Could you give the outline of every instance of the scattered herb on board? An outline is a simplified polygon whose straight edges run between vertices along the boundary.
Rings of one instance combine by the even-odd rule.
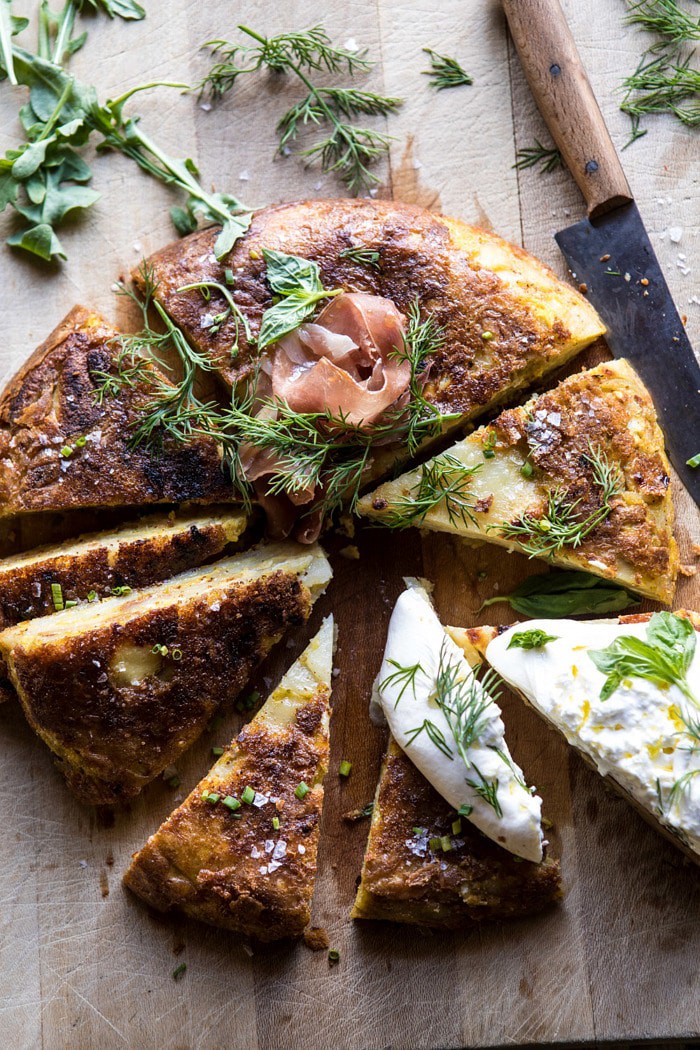
[[[509,594],[497,595],[483,602],[481,608],[507,601],[516,612],[532,618],[560,618],[581,615],[619,612],[638,604],[638,600],[622,588],[604,579],[589,573],[570,571],[558,571],[528,577]]]
[[[224,256],[250,224],[250,211],[231,195],[207,191],[202,187],[194,161],[170,157],[141,129],[139,117],[125,114],[125,106],[136,93],[161,86],[183,88],[188,85],[156,81],[132,88],[115,99],[100,104],[95,88],[77,80],[59,64],[85,43],[85,34],[72,37],[76,15],[86,4],[69,2],[58,16],[51,16],[45,4],[40,9],[38,53],[31,52],[14,44],[0,31],[0,71],[18,84],[29,88],[29,101],[18,110],[25,139],[0,158],[0,211],[11,206],[23,221],[6,243],[48,261],[67,258],[56,229],[97,202],[99,194],[88,186],[93,174],[82,153],[94,135],[98,151],[118,151],[135,162],[143,171],[186,194],[184,207],[170,209],[174,224],[180,233],[192,232],[200,221],[223,225],[214,249],[218,259]],[[126,0],[99,0],[99,7],[110,14],[133,19],[141,16],[139,6]],[[52,26],[57,26],[55,40],[51,34]],[[85,0],[94,8],[98,0]],[[7,11],[3,1],[0,11]]]
[[[441,54],[428,47],[424,47],[422,51],[429,56],[431,68],[423,71],[423,74],[431,78],[429,83],[437,90],[443,90],[465,85],[473,85],[473,79],[455,58]]]
[[[639,124],[645,116],[661,113],[669,113],[688,126],[700,126],[700,70],[693,64],[694,50],[689,50],[700,38],[700,19],[695,17],[675,0],[638,0],[630,4],[625,21],[654,35],[654,39],[644,51],[634,72],[622,81],[624,96],[620,107],[631,119],[632,131],[627,146],[647,133]]]
[[[542,173],[550,173],[564,166],[562,155],[558,148],[554,147],[549,148],[542,145],[536,138],[533,145],[519,149],[516,154],[516,160],[512,167],[518,170],[539,167]]]
[[[686,465],[694,469],[700,467],[700,453],[698,453],[686,461]]]
[[[461,521],[465,526],[471,523],[476,525],[474,514],[475,502],[471,490],[473,478],[480,468],[480,464],[468,467],[450,453],[444,453],[419,468],[417,482],[408,494],[389,502],[382,516],[382,523],[385,527],[402,529],[412,526],[420,526],[430,512],[443,507],[451,524],[455,525]]]
[[[541,649],[549,642],[556,640],[558,636],[551,635],[540,629],[532,629],[524,631],[520,631],[511,635],[507,649],[517,648],[521,648],[525,650],[532,650]]]
[[[612,502],[621,490],[622,482],[619,467],[609,463],[604,453],[591,445],[584,457],[591,468],[593,482],[600,491],[600,506],[582,518],[578,512],[580,499],[571,499],[565,489],[558,487],[549,491],[544,512],[540,517],[525,511],[513,521],[487,526],[489,530],[496,529],[503,538],[517,542],[521,549],[531,557],[550,557],[567,546],[575,548],[608,517],[612,510]]]
[[[241,76],[268,70],[276,78],[291,74],[300,80],[308,93],[283,114],[278,123],[279,153],[286,156],[305,129],[328,128],[327,136],[314,141],[299,153],[307,164],[319,163],[323,172],[337,174],[350,191],[356,193],[369,189],[380,181],[370,167],[388,150],[391,138],[383,132],[354,123],[354,118],[362,116],[387,116],[399,107],[403,100],[348,86],[319,86],[312,78],[315,73],[355,75],[370,72],[372,65],[365,53],[334,46],[321,24],[305,30],[268,37],[240,24],[238,28],[252,43],[233,43],[222,39],[209,41],[205,46],[210,48],[215,60],[208,74],[199,85],[199,90],[218,99],[232,89]]]
[[[181,963],[173,970],[172,975],[173,980],[178,981],[183,977],[187,970],[187,963]]]

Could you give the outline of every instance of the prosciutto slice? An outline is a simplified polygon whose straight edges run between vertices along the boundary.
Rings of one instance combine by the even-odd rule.
[[[357,426],[370,426],[407,391],[410,379],[410,363],[392,356],[404,347],[404,317],[390,300],[364,293],[346,293],[335,298],[323,309],[314,323],[305,324],[281,339],[276,345],[272,368],[273,396],[287,402],[293,411],[308,413],[328,411]]]

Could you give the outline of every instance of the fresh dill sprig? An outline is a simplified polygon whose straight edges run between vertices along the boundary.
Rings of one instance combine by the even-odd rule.
[[[526,511],[513,521],[487,526],[488,529],[497,529],[502,538],[514,540],[529,557],[550,557],[565,547],[578,547],[588,535],[607,519],[612,510],[612,501],[621,492],[622,478],[618,467],[609,463],[604,453],[590,445],[585,457],[591,467],[593,483],[600,489],[600,507],[582,518],[578,512],[581,499],[571,500],[565,489],[558,487],[548,492],[546,509],[540,518]]]
[[[381,259],[380,252],[367,247],[359,246],[353,246],[343,249],[339,254],[340,258],[348,259],[358,265],[366,266],[377,271],[381,271]]]
[[[466,467],[459,459],[448,453],[443,453],[419,468],[418,482],[408,494],[390,502],[382,516],[382,525],[391,528],[404,528],[420,525],[431,511],[443,506],[453,527],[461,521],[466,527],[469,523],[476,524],[474,509],[475,503],[471,490],[472,480],[482,464]]]
[[[620,107],[631,119],[636,137],[641,137],[639,122],[646,114],[671,113],[684,124],[691,127],[700,125],[700,70],[692,67],[690,55],[683,59],[670,57],[665,53],[646,62],[646,54],[635,71],[623,81],[625,95]]]
[[[231,288],[214,281],[202,281],[185,285],[177,289],[177,294],[193,290],[199,290],[205,301],[210,302],[212,292],[224,299],[225,307],[220,312],[213,316],[207,328],[208,332],[212,335],[216,334],[229,319],[233,321],[233,339],[230,352],[232,357],[238,353],[240,332],[242,328],[248,342],[252,342],[252,335],[247,317],[235,302]]]
[[[408,666],[403,666],[393,659],[389,659],[388,663],[396,669],[388,675],[378,684],[378,688],[382,690],[389,688],[395,685],[402,685],[394,705],[396,707],[406,691],[410,687],[415,699],[416,693],[416,677],[419,672],[424,673],[423,666],[419,663]]]
[[[497,792],[498,792],[499,782],[497,778],[490,780],[486,778],[478,768],[474,766],[474,772],[478,778],[477,780],[467,779],[466,783],[484,802],[494,809],[497,817],[502,818],[503,815]]]
[[[265,69],[276,75],[293,74],[302,82],[308,94],[287,111],[278,122],[279,152],[285,155],[305,128],[327,126],[330,133],[299,152],[309,165],[319,161],[323,173],[336,173],[351,192],[360,192],[378,183],[378,176],[369,168],[388,150],[391,139],[387,134],[354,123],[354,118],[360,116],[387,116],[399,107],[403,100],[349,87],[321,87],[311,80],[313,72],[346,73],[351,76],[370,71],[372,64],[363,53],[334,46],[321,24],[307,30],[268,37],[240,24],[238,29],[255,42],[251,45],[215,40],[206,43],[217,60],[199,86],[199,91],[220,97],[233,88],[239,77]]]
[[[630,6],[625,23],[638,26],[657,37],[644,50],[636,70],[624,79],[622,85],[624,96],[620,107],[631,119],[632,133],[627,146],[647,132],[639,126],[643,117],[660,113],[670,113],[689,127],[700,125],[700,70],[690,64],[694,53],[686,48],[700,39],[700,18],[695,18],[675,0],[637,0]]]
[[[424,730],[429,739],[448,759],[453,760],[454,756],[450,747],[441,729],[431,719],[424,719],[422,724],[406,732],[406,743],[409,747]]]
[[[460,86],[473,84],[473,79],[455,58],[441,54],[428,47],[424,47],[422,51],[429,56],[431,69],[422,71],[424,75],[430,77],[430,84],[438,90],[448,89]]]
[[[651,46],[650,51],[658,50],[668,44],[679,45],[694,40],[700,40],[700,19],[693,18],[676,0],[636,0],[630,7],[625,18],[625,24],[637,25],[649,32],[657,33],[662,38],[661,42]]]
[[[543,173],[550,173],[564,166],[562,155],[557,147],[549,148],[541,144],[539,140],[535,138],[534,145],[519,149],[516,154],[516,160],[512,168],[522,170],[539,166]]]
[[[410,365],[409,398],[407,409],[406,445],[409,455],[414,455],[421,443],[427,438],[436,436],[446,422],[457,417],[458,413],[443,414],[424,396],[423,387],[427,372],[430,366],[430,357],[441,349],[446,340],[446,330],[431,314],[422,320],[419,301],[416,297],[407,311],[408,324],[403,347],[397,349],[390,355],[398,361],[408,361]]]

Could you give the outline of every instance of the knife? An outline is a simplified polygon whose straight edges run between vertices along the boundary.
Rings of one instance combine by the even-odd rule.
[[[693,469],[686,462],[700,452],[700,368],[652,247],[558,0],[502,0],[509,27],[530,87],[542,115],[587,204],[588,217],[554,235],[576,282],[585,287],[608,330],[606,340],[614,356],[627,358],[647,386],[655,404],[673,466],[696,503],[700,506],[700,467]]]

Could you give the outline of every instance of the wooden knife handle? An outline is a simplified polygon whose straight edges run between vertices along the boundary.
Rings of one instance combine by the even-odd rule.
[[[502,0],[509,27],[531,90],[551,134],[587,203],[589,217],[593,218],[632,199],[632,194],[580,58],[573,38],[558,0]]]

